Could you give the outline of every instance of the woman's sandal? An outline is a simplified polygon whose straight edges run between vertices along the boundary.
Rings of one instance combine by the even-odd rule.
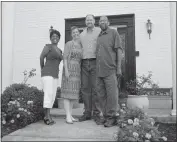
[[[75,118],[73,118],[72,121],[75,122],[79,122],[79,119]],[[66,119],[66,117],[63,118]]]
[[[71,121],[67,121],[66,119],[66,123],[69,124],[73,124],[73,122]]]
[[[74,122],[78,122],[80,121],[76,118],[73,118],[72,121]]]
[[[44,118],[44,123],[47,125],[52,125],[56,123],[56,122],[52,120],[51,122],[48,118]]]

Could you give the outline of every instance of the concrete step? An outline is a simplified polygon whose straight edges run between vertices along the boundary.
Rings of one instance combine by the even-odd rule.
[[[149,116],[155,118],[156,121],[166,123],[176,123],[176,116],[171,116],[171,109],[149,109],[146,111]],[[64,117],[65,115],[65,110],[63,109],[52,109],[51,111],[51,115],[54,117],[62,117],[60,116]],[[83,115],[84,109],[85,108],[75,108],[77,109],[73,109],[73,116],[79,117]]]

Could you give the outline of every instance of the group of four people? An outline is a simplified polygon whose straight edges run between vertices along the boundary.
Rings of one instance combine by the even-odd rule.
[[[78,27],[74,26],[71,28],[71,32],[72,40],[65,44],[63,56],[61,50],[57,46],[60,39],[60,35],[59,31],[52,29],[50,35],[51,44],[46,44],[41,54],[40,59],[41,71],[41,75],[43,83],[44,99],[43,107],[45,108],[45,115],[44,120],[45,124],[50,125],[55,123],[52,119],[50,115],[50,108],[52,108],[56,96],[58,73],[59,75],[59,65],[62,60],[64,61],[61,88],[61,96],[64,100],[64,107],[66,114],[66,123],[71,124],[77,121],[83,121],[90,120],[92,117],[96,123],[96,124],[101,125],[102,124],[106,127],[110,127],[116,125],[116,114],[119,108],[118,103],[118,86],[117,77],[121,77],[121,70],[122,50],[119,35],[117,31],[109,27],[109,19],[105,16],[101,16],[99,22],[100,28],[95,26],[95,20],[94,15],[90,14],[86,16],[85,22],[87,27],[80,35]],[[79,99],[79,94],[81,93],[83,99],[84,105],[85,110],[82,117],[78,120],[72,116],[72,110],[74,101]],[[44,66],[44,61],[45,57],[47,59]]]

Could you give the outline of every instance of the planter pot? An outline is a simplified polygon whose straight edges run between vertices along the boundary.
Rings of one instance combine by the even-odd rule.
[[[58,108],[60,109],[64,109],[64,103],[63,98],[57,98],[58,100]],[[73,109],[78,108],[84,108],[84,104],[82,104],[78,103],[78,100],[76,100],[73,105]]]
[[[148,96],[149,102],[149,108],[152,109],[172,109],[172,100],[171,96]]]
[[[131,108],[137,107],[143,109],[148,109],[149,107],[149,103],[148,96],[146,95],[139,95],[141,96],[133,95],[128,95],[127,102],[127,107],[133,107]]]

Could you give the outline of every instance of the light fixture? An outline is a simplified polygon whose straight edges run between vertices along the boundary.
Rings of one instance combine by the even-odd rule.
[[[151,40],[150,35],[152,32],[152,24],[148,18],[146,25],[147,27],[147,31],[149,35],[149,40],[150,38]]]

